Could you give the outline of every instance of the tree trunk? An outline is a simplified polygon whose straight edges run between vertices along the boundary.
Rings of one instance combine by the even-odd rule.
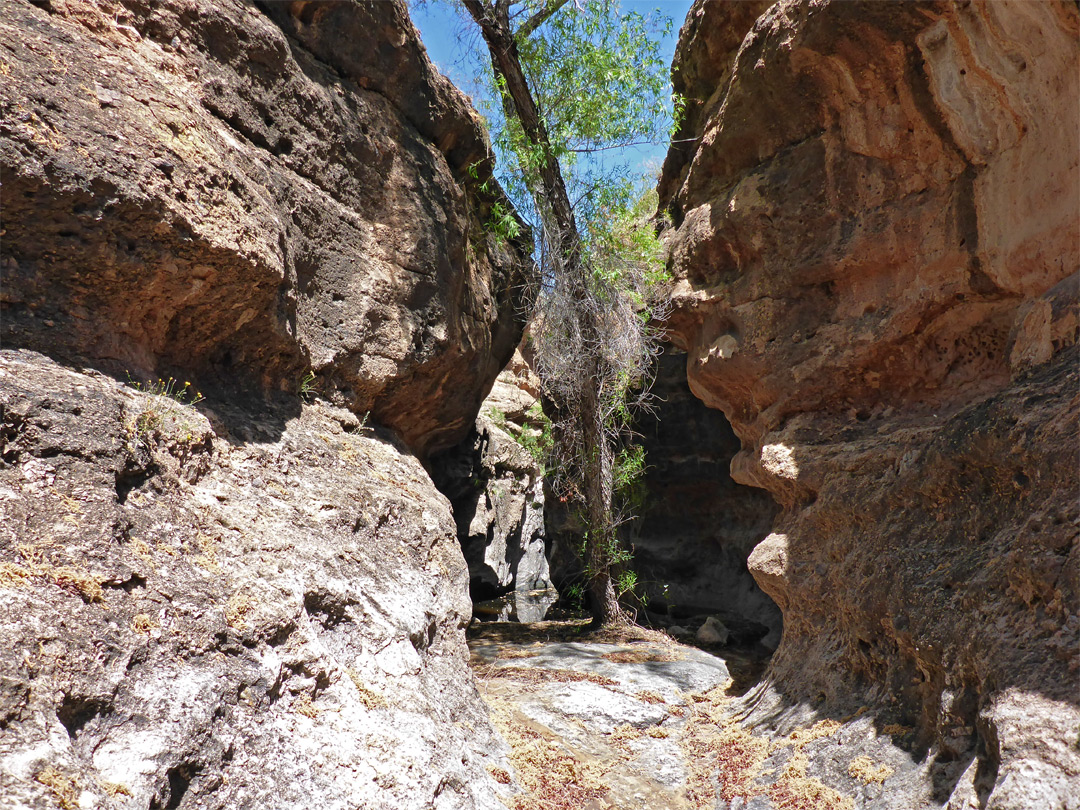
[[[599,369],[597,360],[592,358],[585,369],[580,392],[579,415],[584,455],[583,463],[587,522],[587,533],[585,549],[588,582],[589,608],[595,626],[625,625],[631,623],[619,603],[612,579],[611,551],[617,542],[613,520],[613,492],[612,449],[606,435],[598,389]],[[584,318],[583,331],[596,332],[595,326],[590,318]]]
[[[601,343],[602,331],[588,300],[589,280],[582,256],[582,243],[560,167],[522,67],[509,16],[510,0],[461,0],[479,28],[489,50],[493,71],[502,86],[504,109],[519,122],[528,141],[541,155],[536,177],[527,180],[545,220],[545,229],[551,239],[557,271],[573,281],[578,294],[577,310],[583,345],[594,351]],[[611,552],[616,541],[613,519],[613,450],[607,438],[600,401],[601,359],[594,353],[589,356],[579,375],[575,402],[562,403],[578,420],[584,457],[581,461],[587,530],[585,561],[590,608],[595,624],[608,625],[631,623],[620,606],[612,579]],[[527,34],[565,4],[567,0],[552,0],[521,28]]]

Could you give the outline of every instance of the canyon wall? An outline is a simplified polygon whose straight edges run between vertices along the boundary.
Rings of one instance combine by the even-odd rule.
[[[519,621],[542,620],[545,606],[555,599],[554,593],[538,595],[541,605],[529,593],[550,590],[551,586],[545,543],[545,498],[540,450],[533,424],[538,418],[539,380],[519,350],[515,352],[510,364],[498,376],[471,431],[459,445],[431,459],[432,477],[438,489],[450,499],[458,529],[458,535],[470,573],[470,591],[475,603],[508,595],[506,610],[497,612],[495,617],[512,615]],[[494,619],[477,606],[477,617]],[[533,453],[526,445],[531,435]]]
[[[730,461],[740,446],[722,412],[708,408],[690,392],[686,378],[686,355],[670,346],[658,357],[650,411],[639,413],[634,424],[647,455],[644,479],[645,499],[638,519],[631,524],[628,538],[634,549],[634,567],[651,611],[663,611],[675,626],[701,623],[706,615],[718,614],[740,642],[751,642],[764,638],[773,648],[780,637],[781,615],[775,604],[762,592],[747,570],[747,556],[768,532],[777,510],[775,502],[763,490],[734,483],[729,472]]]
[[[402,3],[266,3],[196,0],[0,0],[0,165],[3,171],[0,340],[0,807],[498,808],[505,759],[467,667],[468,579],[448,501],[432,485],[421,460],[465,437],[488,390],[521,338],[519,291],[529,250],[487,234],[491,153],[468,101],[433,69]]]
[[[688,113],[659,183],[676,287],[669,338],[686,351],[689,386],[706,404],[724,411],[742,444],[730,467],[735,481],[766,489],[781,507],[768,536],[751,552],[749,570],[783,611],[783,638],[762,687],[752,696],[750,720],[778,724],[785,711],[811,707],[820,713],[873,708],[877,730],[899,739],[924,777],[882,794],[876,806],[1075,807],[1080,794],[1078,621],[1077,376],[1080,155],[1079,14],[1075,3],[794,3],[696,3],[687,17],[676,56],[675,86],[688,97]]]

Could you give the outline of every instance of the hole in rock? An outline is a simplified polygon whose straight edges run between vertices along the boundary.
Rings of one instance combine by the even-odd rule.
[[[122,505],[126,502],[130,493],[144,484],[152,477],[155,471],[152,466],[143,468],[134,468],[129,464],[125,469],[115,474],[115,489],[118,503]]]
[[[72,695],[65,695],[57,712],[58,718],[67,731],[69,738],[74,739],[85,726],[96,717],[106,712],[109,707],[109,702],[101,698]]]
[[[168,794],[162,805],[163,798],[157,797],[152,799],[149,806],[149,810],[175,810],[180,807],[184,797],[194,779],[201,769],[196,765],[185,763],[167,770],[168,788]]]

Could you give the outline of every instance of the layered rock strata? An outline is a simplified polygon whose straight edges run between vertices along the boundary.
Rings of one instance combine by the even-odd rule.
[[[434,487],[419,459],[460,440],[521,335],[517,295],[528,252],[487,235],[483,225],[493,198],[482,189],[492,160],[475,112],[427,60],[402,3],[113,2],[1,0],[0,163],[3,173],[0,317],[0,807],[498,808],[505,762],[467,667],[468,578],[448,502]]]
[[[871,806],[1074,807],[1080,792],[1078,642],[1077,363],[1078,175],[1080,16],[1072,3],[796,3],[783,1],[748,22],[747,4],[699,1],[692,10],[676,57],[689,88],[694,144],[671,151],[660,186],[677,286],[670,338],[687,351],[689,385],[707,404],[724,410],[743,446],[731,465],[734,480],[767,489],[782,507],[770,534],[749,556],[750,571],[784,613],[784,637],[756,703],[758,719],[813,705],[824,713],[857,703],[881,713],[879,725],[904,743],[923,777],[864,800]]]

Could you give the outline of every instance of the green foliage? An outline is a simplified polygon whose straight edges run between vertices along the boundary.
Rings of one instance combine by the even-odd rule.
[[[499,201],[492,204],[490,214],[485,225],[486,230],[502,242],[508,242],[517,238],[521,232],[521,226],[514,212]]]
[[[642,497],[643,481],[645,469],[645,448],[639,444],[634,444],[621,449],[615,459],[613,473],[613,484],[616,494],[627,500],[637,500]]]
[[[526,424],[520,427],[508,419],[505,413],[498,409],[493,408],[488,411],[489,417],[495,425],[509,434],[523,448],[527,451],[541,469],[547,467],[554,444],[554,439],[551,420],[544,414],[540,402],[535,402],[527,412]]]
[[[350,427],[347,432],[354,435],[362,435],[366,431],[370,431],[372,428],[367,424],[370,417],[370,411],[366,411],[360,419],[357,425]]]
[[[301,380],[298,386],[298,395],[306,402],[311,403],[317,393],[316,375],[313,370],[309,370]]]
[[[605,219],[605,209],[631,205],[639,178],[616,156],[622,147],[669,143],[686,101],[672,92],[667,65],[661,55],[660,40],[671,32],[675,22],[656,10],[647,15],[622,9],[619,0],[572,0],[537,28],[517,37],[518,54],[536,104],[543,117],[548,144],[534,142],[525,135],[517,118],[508,112],[505,78],[492,73],[488,59],[476,55],[472,64],[477,100],[488,121],[500,168],[498,179],[519,213],[539,227],[547,201],[534,199],[541,170],[550,159],[559,163],[580,221],[589,223]],[[520,22],[550,6],[549,0],[527,0],[511,3],[511,17]]]
[[[670,138],[670,92],[667,79],[667,68],[660,56],[659,37],[669,34],[673,22],[666,18],[658,24],[636,12],[622,12],[618,0],[587,0],[550,17],[532,36],[517,42],[522,63],[528,66],[531,89],[543,114],[554,153],[561,160],[574,154],[649,139],[658,141]],[[533,14],[545,4],[536,2],[523,4]]]
[[[616,592],[621,599],[628,594],[632,594],[643,604],[647,603],[647,595],[643,592],[639,591],[639,584],[636,572],[628,569],[620,572],[616,579]]]
[[[515,206],[530,218],[542,275],[534,324],[538,374],[558,419],[548,433],[518,430],[515,437],[536,456],[551,457],[548,480],[557,496],[580,515],[586,528],[581,551],[597,621],[622,621],[616,598],[633,591],[638,581],[629,567],[632,553],[619,542],[618,528],[636,501],[644,463],[644,450],[633,445],[630,428],[634,405],[645,397],[656,343],[651,324],[657,316],[666,279],[663,252],[647,215],[657,202],[626,164],[607,159],[629,145],[668,142],[682,99],[672,99],[665,63],[660,57],[660,36],[671,31],[671,19],[656,21],[635,12],[625,13],[616,0],[461,0],[487,44],[491,65],[482,69],[495,146],[507,175],[499,178]],[[505,211],[493,206],[488,231],[496,233],[508,226]]]

